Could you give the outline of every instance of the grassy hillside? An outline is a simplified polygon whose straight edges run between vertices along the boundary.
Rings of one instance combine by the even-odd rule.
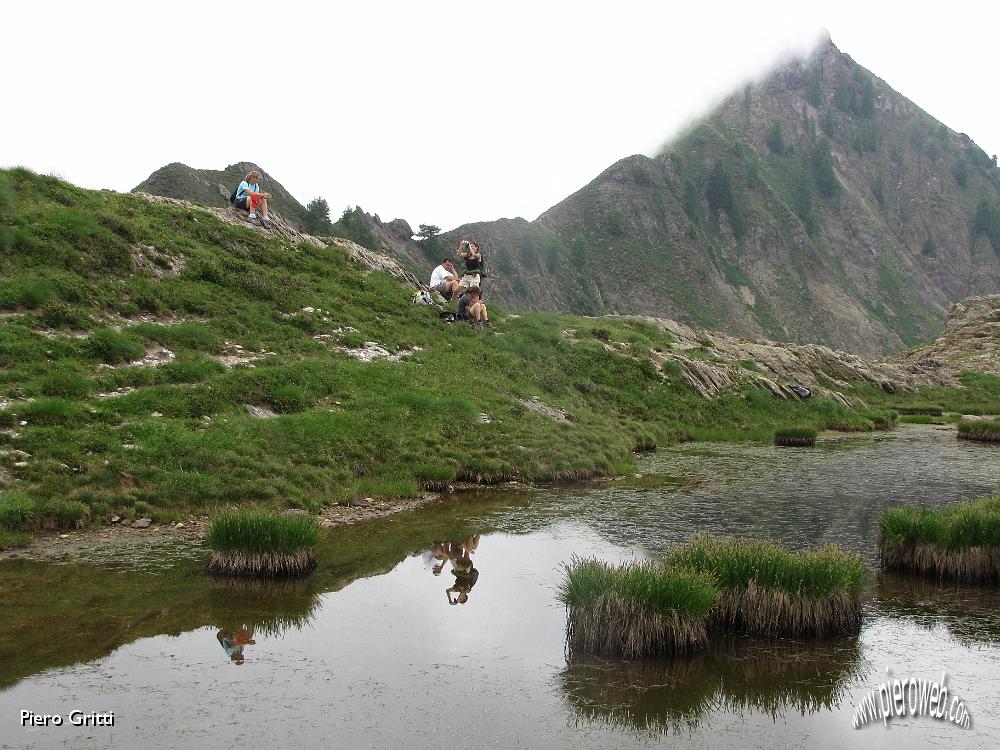
[[[647,323],[630,320],[591,320],[547,313],[515,315],[493,310],[498,333],[441,323],[434,308],[409,304],[411,290],[382,273],[364,274],[339,246],[290,245],[261,231],[228,225],[207,213],[105,191],[88,191],[19,169],[0,172],[0,531],[96,523],[108,513],[166,521],[188,512],[235,504],[316,509],[359,496],[410,496],[452,480],[548,479],[630,471],[634,448],[696,437],[740,437],[766,441],[780,424],[823,425],[864,420],[832,401],[784,402],[761,390],[704,401],[672,373],[658,373],[648,354],[672,346],[668,336]],[[352,355],[372,341],[399,358],[361,362]],[[569,415],[564,422],[528,407],[534,398]],[[607,342],[629,342],[628,351],[608,351]]]

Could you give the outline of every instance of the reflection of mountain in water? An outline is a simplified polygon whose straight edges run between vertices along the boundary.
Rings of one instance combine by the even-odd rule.
[[[714,642],[704,654],[624,662],[574,657],[559,677],[564,695],[579,717],[591,723],[602,723],[633,731],[660,734],[696,727],[708,714],[717,711],[737,713],[759,710],[776,718],[790,710],[805,714],[836,707],[863,667],[859,640],[849,637],[814,642],[778,641],[758,641],[747,638],[722,638]]]
[[[938,580],[933,578],[882,571],[877,578],[874,606],[877,615],[899,619],[906,619],[923,628],[930,630],[943,625],[956,640],[963,645],[1000,643],[1000,588]]]

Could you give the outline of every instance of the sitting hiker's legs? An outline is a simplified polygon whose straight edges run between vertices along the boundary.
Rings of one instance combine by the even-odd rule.
[[[261,214],[264,221],[269,221],[268,213],[267,198],[261,198],[259,199]]]

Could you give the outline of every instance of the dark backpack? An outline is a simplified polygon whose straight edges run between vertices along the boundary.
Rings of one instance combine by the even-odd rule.
[[[230,197],[230,204],[235,205],[239,188],[237,187],[232,193]]]

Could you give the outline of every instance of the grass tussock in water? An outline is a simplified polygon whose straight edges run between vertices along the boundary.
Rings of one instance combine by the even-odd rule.
[[[318,527],[314,517],[298,515],[278,515],[256,511],[229,511],[214,518],[205,539],[213,551],[207,568],[211,574],[247,577],[282,577],[303,575],[312,571],[317,565],[314,550],[318,537]]]
[[[942,416],[944,410],[941,405],[921,402],[896,405],[891,407],[900,414],[910,416],[920,415],[927,416]]]
[[[632,658],[650,654],[683,653],[704,649],[711,630],[770,636],[820,636],[859,633],[861,621],[861,597],[867,573],[860,557],[833,545],[792,553],[771,542],[720,539],[700,534],[686,544],[673,548],[664,561],[614,565],[594,560],[577,560],[567,567],[559,598],[567,608],[567,641],[571,652]]]
[[[891,430],[896,427],[899,419],[899,412],[889,409],[870,410],[866,415],[871,421],[875,430]]]
[[[568,566],[559,596],[567,611],[567,643],[571,652],[631,658],[646,655],[692,652],[704,648],[708,641],[707,618],[718,592],[711,576],[684,569],[665,567],[661,564],[649,562],[616,565],[594,560],[576,560]]]
[[[776,430],[774,434],[774,443],[776,446],[795,447],[811,447],[815,446],[817,435],[817,430],[806,427],[787,427]]]
[[[830,545],[793,553],[774,543],[754,540],[720,539],[707,535],[698,535],[686,544],[673,549],[668,557],[669,563],[712,575],[721,591],[712,613],[712,623],[726,630],[763,635],[796,635],[821,636],[839,633],[857,633],[861,623],[861,596],[867,575],[861,558],[834,545]]]
[[[1000,443],[1000,419],[994,419],[990,420],[964,420],[959,422],[957,434],[958,438],[968,440],[982,442],[991,442]]]
[[[912,506],[891,509],[883,513],[879,520],[879,545],[883,567],[969,582],[1000,581],[1000,495],[989,498],[966,502],[942,509]]]

